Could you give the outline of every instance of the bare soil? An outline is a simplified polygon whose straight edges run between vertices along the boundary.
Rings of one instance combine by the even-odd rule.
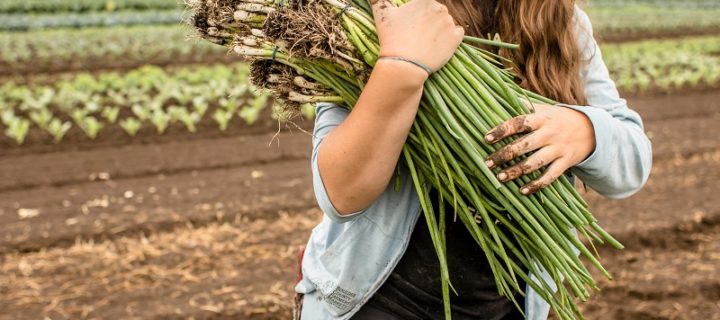
[[[323,215],[316,207],[312,192],[309,161],[311,136],[298,130],[284,130],[270,147],[276,127],[269,124],[256,131],[235,127],[233,134],[192,136],[170,132],[161,138],[136,141],[65,142],[55,145],[3,150],[0,154],[0,319],[85,319],[130,318],[155,319],[287,319],[289,315],[297,246],[305,242],[312,228]],[[583,306],[587,319],[720,319],[720,201],[717,184],[720,179],[720,141],[717,137],[717,124],[720,119],[720,91],[704,90],[682,94],[635,97],[629,99],[630,106],[643,116],[645,128],[653,142],[655,161],[650,181],[644,189],[632,197],[617,201],[605,199],[590,190],[585,195],[600,223],[627,246],[623,251],[600,247],[600,256],[616,280],[600,282],[603,289]]]

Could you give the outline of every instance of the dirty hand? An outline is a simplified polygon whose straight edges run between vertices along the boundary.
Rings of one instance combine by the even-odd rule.
[[[447,63],[463,39],[464,31],[462,27],[456,25],[447,8],[443,5],[434,0],[414,0],[397,8],[388,0],[373,0],[372,8],[379,40],[381,56],[400,56],[424,64],[434,71],[438,70]]]
[[[589,119],[581,112],[565,107],[537,104],[533,104],[534,113],[523,115],[510,119],[488,132],[485,138],[488,143],[495,143],[503,138],[522,133],[526,134],[487,157],[486,165],[491,168],[498,167],[522,155],[535,151],[532,155],[515,165],[505,169],[497,174],[497,178],[503,183],[531,173],[547,165],[547,170],[538,178],[521,187],[520,192],[525,195],[531,194],[547,186],[563,174],[565,170],[581,162],[589,156],[595,148],[595,138],[593,126]]]

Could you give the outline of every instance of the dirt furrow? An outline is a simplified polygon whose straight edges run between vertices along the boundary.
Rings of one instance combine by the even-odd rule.
[[[190,222],[199,225],[215,221],[231,221],[239,217],[256,218],[276,216],[280,211],[302,210],[316,205],[311,187],[310,167],[307,159],[259,165],[255,164],[228,169],[195,171],[171,175],[161,174],[133,179],[99,181],[61,188],[46,187],[29,190],[0,193],[0,252],[37,250],[46,247],[71,245],[77,238],[99,240],[144,232],[154,232],[172,229]]]
[[[583,195],[587,199],[591,210],[605,228],[613,233],[633,235],[642,230],[652,229],[653,230],[669,228],[681,223],[706,219],[717,219],[720,214],[720,199],[717,195],[717,182],[720,177],[720,149],[718,151],[687,159],[681,158],[655,164],[651,173],[651,177],[644,188],[636,194],[629,198],[620,200],[610,200],[602,197],[592,190]]]
[[[706,88],[704,89],[690,89],[686,91],[668,94],[636,95],[628,95],[627,98],[629,107],[641,114],[645,123],[658,122],[687,118],[717,117],[720,112],[720,88]]]
[[[60,187],[86,183],[98,180],[138,178],[160,174],[170,175],[192,171],[213,170],[285,160],[304,159],[309,157],[311,142],[310,135],[299,131],[294,133],[285,132],[275,137],[274,133],[228,137],[216,139],[184,141],[180,140],[162,144],[149,144],[127,145],[120,148],[57,152],[41,155],[28,155],[0,158],[0,192],[16,191],[42,187]]]
[[[603,289],[584,305],[585,314],[588,319],[613,319],[624,320],[647,319],[701,319],[716,320],[720,318],[720,271],[717,267],[720,263],[720,218],[712,222],[704,221],[693,224],[686,224],[663,230],[638,230],[660,242],[633,242],[620,252],[603,249],[600,253],[603,258],[603,263],[615,277],[613,281],[602,280],[600,285]]]
[[[653,151],[653,158],[656,160],[664,160],[669,158],[682,157],[688,157],[694,154],[698,154],[710,152],[714,150],[720,150],[720,140],[716,134],[712,134],[717,130],[720,114],[718,116],[693,119],[685,118],[686,119],[669,120],[661,122],[651,122],[645,125],[645,130],[652,143]]]

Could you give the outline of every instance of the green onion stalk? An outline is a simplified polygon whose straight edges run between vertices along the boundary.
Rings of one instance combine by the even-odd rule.
[[[517,86],[512,73],[503,66],[510,61],[472,44],[515,49],[515,45],[493,40],[466,37],[445,67],[431,75],[426,82],[417,115],[403,149],[401,161],[411,175],[439,261],[445,317],[450,319],[452,285],[446,258],[446,226],[450,218],[461,221],[483,251],[492,270],[499,294],[508,297],[522,313],[523,311],[514,294],[526,292],[519,284],[521,279],[547,301],[560,319],[584,319],[575,300],[587,301],[591,290],[598,290],[598,285],[579,257],[584,257],[606,277],[612,278],[595,255],[575,235],[580,233],[595,250],[594,243],[608,243],[619,250],[623,246],[599,226],[586,204],[566,177],[562,176],[550,185],[530,196],[520,195],[520,187],[538,177],[539,172],[505,183],[498,182],[494,171],[483,164],[486,157],[512,141],[513,136],[493,145],[485,143],[484,137],[492,128],[513,117],[530,113],[525,102],[555,104],[555,102]],[[331,101],[352,110],[380,51],[369,2],[365,0],[351,0],[350,5],[342,0],[309,0],[274,10],[264,22],[264,32],[236,34],[232,42],[221,41],[249,60],[282,65],[293,69],[284,76],[298,75],[312,80],[314,89],[322,88],[323,95],[304,94],[293,97],[308,102]],[[252,63],[259,75],[273,68],[259,68],[263,63]],[[339,30],[342,35],[322,36],[324,30]],[[545,275],[548,281],[534,281],[529,275]],[[430,199],[431,187],[437,190],[437,199]],[[440,202],[439,212],[434,212],[432,202]],[[453,212],[446,212],[444,204],[450,204]],[[290,30],[307,33],[282,32],[286,26]],[[317,36],[314,41],[307,42],[309,35]],[[224,3],[237,3],[237,0],[224,0]],[[395,0],[399,6],[408,0]],[[337,63],[339,55],[346,62]],[[262,82],[276,92],[280,90]],[[525,156],[510,163],[514,165]]]

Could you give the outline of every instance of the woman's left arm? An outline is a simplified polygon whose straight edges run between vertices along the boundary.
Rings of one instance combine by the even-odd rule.
[[[621,98],[604,62],[599,48],[593,36],[589,18],[582,10],[576,9],[579,42],[587,61],[581,75],[588,106],[576,106],[560,104],[561,108],[535,104],[535,113],[514,118],[491,130],[486,138],[491,143],[513,134],[529,133],[488,157],[487,165],[491,167],[498,166],[528,152],[535,151],[533,155],[516,165],[498,173],[498,180],[508,181],[548,165],[542,176],[521,188],[521,193],[530,194],[549,184],[568,169],[590,187],[606,197],[617,199],[627,197],[638,191],[648,179],[652,163],[651,143],[644,132],[642,121],[638,113],[628,108],[626,101]]]

